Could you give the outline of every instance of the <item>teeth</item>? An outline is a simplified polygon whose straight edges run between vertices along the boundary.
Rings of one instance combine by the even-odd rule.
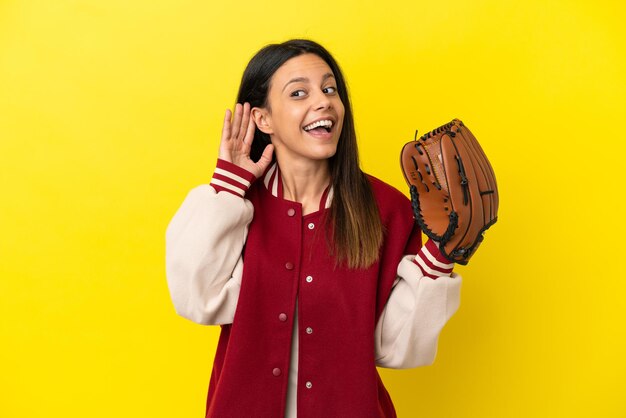
[[[327,128],[331,128],[333,124],[334,123],[330,120],[322,120],[313,123],[304,127],[303,130],[308,131],[317,127],[322,126],[326,127]]]

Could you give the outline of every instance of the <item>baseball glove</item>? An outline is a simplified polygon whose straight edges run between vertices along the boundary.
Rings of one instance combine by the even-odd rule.
[[[432,239],[440,243],[440,250],[444,256],[453,262],[466,265],[482,241],[484,232],[496,222],[499,197],[494,172],[486,156],[473,134],[458,118],[418,138],[404,145],[401,154],[401,164],[405,179],[410,187],[411,198],[415,218],[423,232]]]

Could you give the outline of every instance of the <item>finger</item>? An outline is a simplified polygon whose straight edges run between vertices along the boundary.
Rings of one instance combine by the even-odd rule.
[[[239,130],[239,132],[238,139],[243,141],[244,140],[246,135],[249,128],[250,114],[250,104],[246,101],[243,106],[241,126]]]
[[[241,104],[237,103],[235,107],[234,119],[233,120],[231,128],[231,133],[230,138],[233,139],[237,139],[239,132],[241,123],[243,108]]]
[[[221,139],[222,142],[226,141],[230,139],[231,126],[230,125],[231,113],[230,109],[227,109],[225,113],[223,124],[222,134]]]
[[[256,128],[256,124],[253,118],[251,117],[250,116],[247,128],[245,137],[244,137],[243,141],[246,145],[250,146],[253,141]]]
[[[257,164],[263,173],[267,167],[268,167],[272,160],[272,154],[274,150],[274,146],[272,144],[268,144],[265,148]]]

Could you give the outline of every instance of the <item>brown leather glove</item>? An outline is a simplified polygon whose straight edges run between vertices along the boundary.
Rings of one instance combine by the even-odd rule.
[[[432,239],[439,242],[442,254],[451,261],[465,266],[482,241],[484,231],[496,222],[499,197],[494,172],[485,154],[472,133],[459,119],[454,119],[404,146],[401,153],[401,164],[405,179],[410,187],[411,197],[415,218],[423,232]]]

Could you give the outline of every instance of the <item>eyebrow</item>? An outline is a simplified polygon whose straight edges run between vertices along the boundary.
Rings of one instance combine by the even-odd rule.
[[[290,80],[284,85],[282,92],[286,89],[289,84],[299,82],[307,82],[311,81],[308,78],[304,77],[298,77]],[[326,73],[322,78],[322,82],[326,81],[329,78],[335,78],[333,74],[331,73]]]

